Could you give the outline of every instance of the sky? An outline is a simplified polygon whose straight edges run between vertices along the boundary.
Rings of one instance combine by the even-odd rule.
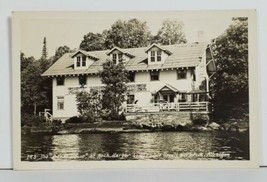
[[[163,21],[167,19],[174,20],[181,20],[184,24],[184,32],[189,43],[198,41],[197,35],[198,31],[204,31],[206,41],[208,42],[222,34],[232,22],[232,16],[222,11],[186,11],[174,12],[170,12],[84,12],[80,13],[76,12],[54,13],[40,13],[24,17],[21,20],[20,28],[21,38],[21,51],[28,57],[33,55],[36,59],[41,58],[43,42],[43,38],[46,37],[48,54],[48,57],[54,55],[56,49],[60,46],[66,45],[73,49],[78,47],[83,38],[83,36],[89,32],[100,33],[105,29],[109,29],[114,22],[120,19],[123,20],[128,20],[132,18],[136,18],[142,21],[146,21],[148,27],[154,36],[160,28]]]

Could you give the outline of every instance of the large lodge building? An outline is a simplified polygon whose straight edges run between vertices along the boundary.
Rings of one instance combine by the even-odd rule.
[[[122,61],[126,69],[129,73],[129,83],[127,83],[127,101],[124,105],[124,112],[151,112],[172,111],[176,112],[183,111],[204,111],[208,112],[209,86],[209,79],[215,73],[216,69],[210,46],[207,43],[198,42],[194,43],[186,44],[167,45],[163,46],[155,44],[147,47],[123,49],[116,46],[110,50],[94,51],[87,52],[80,49],[74,53],[66,53],[47,70],[41,75],[52,77],[53,83],[53,118],[60,119],[66,119],[70,117],[78,115],[76,100],[76,94],[77,90],[84,89],[88,91],[94,89],[100,92],[105,86],[100,80],[99,73],[102,69],[102,65],[107,59],[112,60],[115,65]]]

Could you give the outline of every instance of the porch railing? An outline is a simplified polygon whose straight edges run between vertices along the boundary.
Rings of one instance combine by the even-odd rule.
[[[128,113],[137,112],[152,112],[171,111],[197,111],[195,112],[202,111],[209,112],[209,102],[181,102],[179,103],[152,103],[146,106],[138,106],[135,104],[127,104],[126,108],[126,112]]]
[[[53,120],[53,116],[50,112],[49,114],[50,109],[45,109],[44,112],[39,112],[39,116],[42,117],[44,117],[45,118],[47,122],[52,122]]]

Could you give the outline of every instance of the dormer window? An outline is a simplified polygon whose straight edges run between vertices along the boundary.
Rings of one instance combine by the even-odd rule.
[[[121,63],[123,59],[123,54],[119,53],[118,56],[118,61]]]
[[[76,68],[77,67],[86,67],[86,56],[77,56]]]
[[[113,64],[116,64],[117,62],[117,54],[112,54],[112,58]]]
[[[162,58],[161,60],[162,51],[158,50],[159,51],[151,51],[151,58],[150,56],[151,60],[150,58],[151,62],[157,62],[155,61],[160,62],[161,62]]]
[[[163,47],[160,46],[156,44],[152,44],[152,45],[148,47],[145,51],[147,53],[148,57],[148,64],[164,64],[164,63],[168,57],[169,56],[172,54],[171,52]]]
[[[161,57],[162,51],[157,51],[157,61],[160,62],[161,61]]]
[[[155,62],[155,51],[151,51],[151,62]]]
[[[117,64],[122,62],[123,60],[123,54],[121,53],[115,53],[113,54],[112,55],[112,60],[113,64]]]
[[[80,67],[81,65],[81,58],[79,57],[77,57],[77,60],[76,67]]]
[[[75,52],[71,57],[72,59],[73,57],[74,69],[86,69],[92,65],[93,63],[99,59],[97,56],[92,53],[87,52],[82,50],[79,50]]]
[[[124,63],[128,62],[131,58],[136,57],[134,56],[128,52],[127,52],[124,50],[117,47],[115,47],[113,48],[106,53],[109,57],[110,55],[110,60],[114,63],[112,64]]]
[[[82,66],[85,67],[86,65],[86,56],[83,56],[82,59]]]

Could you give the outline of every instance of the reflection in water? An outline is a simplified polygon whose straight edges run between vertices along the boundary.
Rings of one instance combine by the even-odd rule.
[[[219,159],[230,160],[249,160],[249,140],[248,134],[242,134],[215,132],[158,132],[154,133],[114,133],[67,135],[38,135],[22,136],[22,161],[44,161],[89,160],[139,160],[137,159],[154,160],[165,159],[170,160],[174,159],[199,160]]]

